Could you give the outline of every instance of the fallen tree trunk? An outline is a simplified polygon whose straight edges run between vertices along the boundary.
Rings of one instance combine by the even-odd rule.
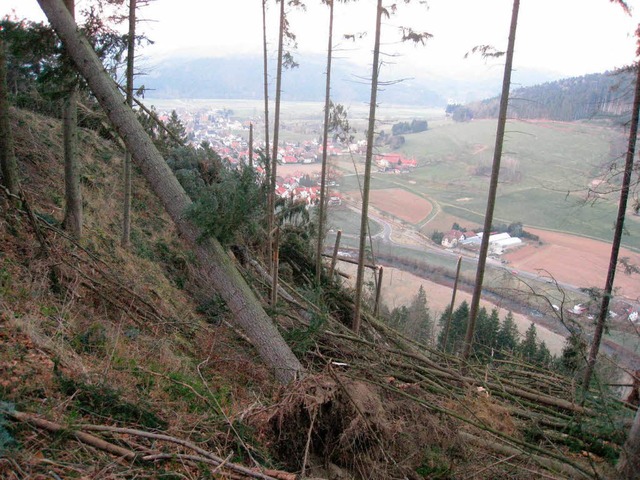
[[[264,361],[271,368],[279,382],[286,384],[296,378],[303,369],[300,363],[286,343],[252,291],[217,240],[200,241],[200,230],[184,217],[191,201],[151,140],[137,120],[133,111],[119,94],[116,84],[109,76],[88,41],[80,34],[74,21],[61,0],[37,0],[57,34],[62,40],[69,55],[121,137],[149,184],[176,225],[181,235],[191,246],[199,262],[199,272],[206,283],[205,287],[212,286],[226,303],[233,315],[233,322],[244,331]]]
[[[139,461],[146,462],[151,462],[159,460],[191,460],[197,463],[206,463],[235,472],[241,475],[262,480],[291,480],[296,476],[284,471],[251,469],[219,457],[190,441],[168,435],[134,429],[97,425],[81,425],[76,429],[71,429],[67,426],[44,419],[32,414],[12,410],[0,412],[17,421],[27,423],[46,431],[54,433],[67,432],[74,436],[77,441],[109,453],[129,462]],[[199,456],[193,456],[176,453],[156,453],[151,450],[141,452],[128,449],[81,430],[83,429],[98,432],[119,433],[147,438],[176,444],[195,451]]]
[[[593,476],[588,474],[584,471],[577,469],[573,466],[555,459],[547,458],[527,452],[517,448],[495,442],[487,441],[487,438],[481,438],[461,430],[458,434],[461,439],[476,446],[490,450],[502,455],[517,456],[524,456],[541,466],[553,472],[557,472],[572,478],[593,478]]]

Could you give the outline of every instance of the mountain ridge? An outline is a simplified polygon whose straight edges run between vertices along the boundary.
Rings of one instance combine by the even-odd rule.
[[[596,119],[617,119],[624,122],[626,114],[630,111],[632,100],[634,76],[631,72],[621,71],[589,74],[581,76],[567,78],[512,90],[510,94],[509,111],[510,118],[527,119],[545,119],[561,121],[570,121]],[[465,105],[475,118],[497,118],[500,98],[496,96],[480,101]]]
[[[145,80],[149,98],[171,98],[262,99],[264,90],[263,83],[263,61],[261,56],[246,55],[230,57],[188,57],[182,56],[166,57],[150,68]],[[500,91],[501,79],[500,74],[484,78],[471,78],[442,74],[430,73],[407,77],[392,68],[382,68],[381,81],[389,83],[380,89],[379,102],[394,104],[421,105],[427,107],[443,108],[454,99],[464,103],[491,97]],[[326,58],[320,55],[294,56],[300,67],[283,71],[283,88],[282,95],[284,101],[324,101]],[[370,96],[369,85],[370,67],[359,65],[340,58],[334,58],[332,72],[332,96],[336,102],[368,101]],[[553,80],[558,75],[534,70],[519,70],[519,84],[528,85]],[[270,72],[270,91],[275,83],[275,72]]]

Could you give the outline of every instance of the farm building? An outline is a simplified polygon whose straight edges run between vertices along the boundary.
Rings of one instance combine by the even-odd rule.
[[[489,253],[499,255],[503,254],[505,249],[511,248],[522,244],[522,240],[516,237],[512,237],[507,233],[502,233],[498,234],[490,235],[489,240]],[[468,249],[474,250],[479,249],[482,238],[482,233],[480,233],[475,236],[464,239],[459,241],[461,246]]]
[[[390,168],[394,169],[402,167],[403,168],[413,168],[417,167],[417,160],[413,158],[411,159],[405,158],[402,154],[394,153],[384,154],[376,155],[375,161],[379,168],[384,169]]]
[[[444,235],[440,244],[446,248],[453,248],[457,246],[459,242],[465,240],[466,237],[464,233],[458,230],[451,230]]]

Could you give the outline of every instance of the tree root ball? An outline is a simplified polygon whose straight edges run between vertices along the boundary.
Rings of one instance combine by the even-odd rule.
[[[447,419],[435,416],[414,402],[361,380],[355,380],[332,372],[331,376],[324,374],[311,376],[283,390],[278,402],[262,420],[263,428],[270,429],[271,437],[277,439],[272,451],[291,470],[301,471],[304,467],[308,474],[319,475],[328,471],[344,471],[351,478],[392,478],[398,476],[423,479],[417,472],[436,457],[447,463],[452,458],[443,452],[456,450],[455,437]],[[449,470],[449,465],[438,465],[439,469]]]

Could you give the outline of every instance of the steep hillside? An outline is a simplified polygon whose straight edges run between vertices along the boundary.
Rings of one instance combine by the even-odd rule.
[[[510,97],[509,114],[511,118],[526,119],[545,119],[561,121],[570,121],[603,118],[618,118],[630,110],[633,92],[632,85],[634,78],[630,72],[620,73],[609,72],[600,74],[593,74],[565,79],[513,90]],[[478,102],[467,105],[475,118],[497,118],[499,106],[499,96]]]
[[[404,337],[366,315],[361,336],[356,336],[338,319],[348,317],[351,297],[337,284],[321,290],[292,286],[283,278],[280,304],[269,312],[307,369],[306,377],[280,389],[241,334],[225,326],[226,308],[211,292],[196,292],[191,281],[191,257],[142,181],[136,178],[131,252],[119,248],[121,151],[89,130],[81,133],[86,236],[79,244],[69,239],[59,226],[62,216],[61,122],[16,110],[12,119],[25,197],[17,210],[3,196],[0,231],[0,478],[235,478],[292,479],[297,477],[348,478],[599,478],[610,475],[634,410],[609,395],[604,386],[581,402],[572,379],[510,359],[462,365],[459,360]],[[238,266],[260,297],[267,292],[262,278],[253,268],[260,263],[252,259]]]
[[[224,324],[225,309],[187,294],[190,259],[168,219],[139,177],[134,185],[132,248],[130,252],[119,248],[121,208],[120,178],[121,152],[89,130],[80,133],[80,149],[83,153],[83,184],[86,237],[78,245],[61,232],[63,183],[60,122],[19,110],[14,121],[16,146],[26,202],[18,213],[3,202],[0,265],[0,400],[13,404],[16,410],[32,412],[69,427],[70,423],[95,423],[146,428],[196,440],[211,451],[240,442],[232,432],[232,421],[224,413],[241,411],[255,401],[257,395],[270,395],[271,376],[254,362],[255,352]],[[104,472],[98,478],[122,478],[123,472],[138,470],[134,465],[123,467],[107,455],[69,445],[64,435],[34,435],[30,426],[12,426],[10,436],[17,442],[18,450],[10,463],[0,463],[0,477],[6,478],[10,471],[20,471],[30,478],[52,470],[65,479],[75,471]],[[163,467],[159,467],[146,477],[162,478]],[[0,452],[8,446],[0,441]]]

